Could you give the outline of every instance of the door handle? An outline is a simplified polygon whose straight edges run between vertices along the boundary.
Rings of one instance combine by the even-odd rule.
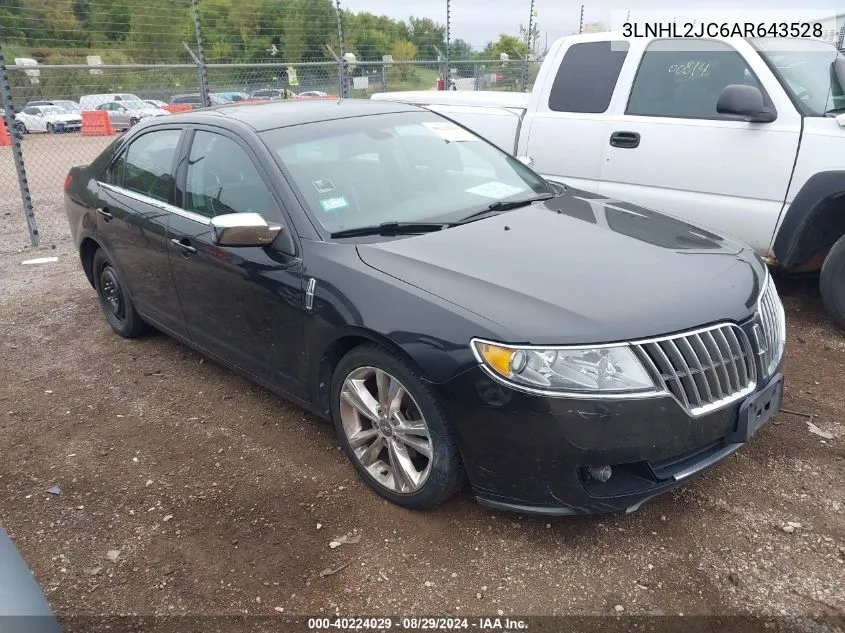
[[[113,219],[113,215],[106,209],[108,208],[97,208],[96,210],[99,215],[103,217],[105,222],[107,222]]]
[[[172,238],[171,243],[185,254],[190,255],[196,254],[198,252],[196,248],[190,245],[190,241],[185,238],[180,239]]]
[[[640,134],[635,132],[623,131],[618,131],[611,134],[610,139],[610,145],[614,147],[625,148],[637,148],[640,142]]]

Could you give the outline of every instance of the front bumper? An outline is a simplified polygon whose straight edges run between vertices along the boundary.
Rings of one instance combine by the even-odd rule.
[[[493,380],[478,366],[434,388],[438,391],[456,433],[473,492],[480,503],[495,508],[546,515],[570,515],[636,510],[642,503],[678,485],[737,451],[757,430],[756,420],[765,420],[780,407],[778,383],[783,379],[778,372],[744,399],[701,417],[691,418],[672,396],[625,400],[598,400],[545,397],[516,391]],[[589,477],[588,468],[610,465],[614,474],[604,483]],[[749,404],[765,397],[764,411],[749,411]]]

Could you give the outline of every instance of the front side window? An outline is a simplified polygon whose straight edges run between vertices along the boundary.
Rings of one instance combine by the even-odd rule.
[[[389,222],[448,222],[457,221],[498,201],[518,201],[551,191],[549,184],[514,158],[461,127],[432,113],[405,112],[319,122],[267,131],[260,135],[288,176],[308,212],[330,233]]]
[[[645,51],[632,87],[626,114],[682,118],[717,119],[724,117],[718,113],[716,107],[719,97],[726,86],[736,84],[753,86],[763,90],[759,82],[740,54],[730,46],[721,42],[705,40],[686,42],[670,39],[653,41]]]
[[[253,212],[266,215],[274,208],[271,195],[253,161],[240,145],[228,137],[204,131],[197,131],[191,149],[187,172],[185,209],[207,217],[240,212]]]
[[[132,141],[124,155],[123,176],[122,187],[161,201],[170,203],[172,199],[174,181],[172,172],[175,155],[181,132],[180,130],[161,130],[147,133]]]
[[[559,68],[552,87],[549,100],[549,108],[555,112],[602,113],[607,110],[629,47],[627,42],[600,41],[574,44],[566,52]]]
[[[804,108],[807,114],[815,116],[822,116],[826,114],[837,114],[845,111],[845,57],[832,45],[819,41],[761,38],[751,42],[779,78],[782,84]]]

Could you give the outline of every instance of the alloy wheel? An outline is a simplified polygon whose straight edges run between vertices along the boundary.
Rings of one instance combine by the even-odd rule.
[[[348,442],[357,460],[378,483],[391,491],[399,493],[412,493],[423,487],[430,473],[433,453],[433,442],[427,424],[415,400],[401,382],[384,370],[368,366],[355,369],[345,378],[340,394],[340,414],[342,426]]]

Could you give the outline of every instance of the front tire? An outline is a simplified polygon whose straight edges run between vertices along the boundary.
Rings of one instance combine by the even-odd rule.
[[[422,510],[433,507],[447,500],[461,487],[464,479],[464,470],[456,443],[444,414],[434,396],[416,372],[405,361],[384,348],[369,344],[352,349],[340,362],[334,372],[331,391],[333,420],[341,445],[360,476],[378,494],[395,504],[409,509]]]
[[[56,133],[56,130],[53,124],[49,123],[48,123],[46,127],[46,131],[48,134],[52,134]]]
[[[112,329],[119,335],[125,338],[138,338],[146,329],[146,325],[136,310],[121,277],[101,248],[95,254],[93,261],[93,273],[94,283],[100,304],[107,321]]]
[[[839,327],[845,329],[845,234],[833,246],[826,257],[821,270],[820,281],[820,292],[823,303]]]

